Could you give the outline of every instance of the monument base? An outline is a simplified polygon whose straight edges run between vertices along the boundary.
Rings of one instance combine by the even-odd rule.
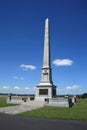
[[[56,96],[56,86],[51,84],[46,84],[48,85],[40,83],[37,87],[36,85],[36,92],[35,101],[45,101],[45,99],[50,99],[55,96]]]

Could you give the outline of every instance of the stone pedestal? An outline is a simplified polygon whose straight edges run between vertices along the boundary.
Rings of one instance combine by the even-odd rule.
[[[38,101],[45,101],[45,99],[49,98],[50,100],[51,98],[56,96],[56,86],[50,85],[48,85],[48,86],[44,84],[42,86],[41,84],[37,86],[36,89],[36,93],[35,100]]]

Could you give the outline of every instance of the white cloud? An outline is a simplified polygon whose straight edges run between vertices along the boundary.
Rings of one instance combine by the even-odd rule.
[[[14,79],[18,79],[23,80],[25,79],[23,77],[13,76]]]
[[[24,78],[23,77],[19,77],[20,80],[24,80]]]
[[[54,65],[59,66],[71,66],[73,63],[73,61],[69,59],[55,59],[53,62]]]
[[[29,90],[30,88],[29,87],[25,87],[25,90]]]
[[[16,86],[13,88],[16,90],[20,90],[20,87]]]
[[[17,76],[13,76],[14,79],[18,79],[18,77]]]
[[[24,70],[35,70],[36,68],[36,66],[30,65],[21,64],[20,67]]]
[[[57,93],[58,95],[62,95],[65,94],[63,95],[70,94],[68,95],[72,94],[76,95],[77,94],[81,94],[87,91],[85,90],[87,89],[83,89],[85,88],[78,85],[71,85],[73,86],[68,86],[62,87],[64,86],[59,87],[58,85],[57,89]]]
[[[69,90],[79,90],[80,88],[80,86],[74,85],[72,86],[67,86],[66,89]]]
[[[2,88],[6,90],[10,89],[9,86],[3,86]]]

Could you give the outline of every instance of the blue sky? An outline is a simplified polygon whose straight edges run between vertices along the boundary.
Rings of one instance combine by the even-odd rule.
[[[35,93],[35,86],[40,83],[41,77],[41,72],[43,61],[43,56],[44,36],[44,29],[45,19],[49,17],[50,23],[50,31],[51,53],[51,58],[52,74],[54,84],[57,85],[57,94],[81,94],[87,91],[87,1],[85,0],[4,0],[0,2],[0,92],[7,93],[11,92],[12,93],[22,93],[31,94]]]

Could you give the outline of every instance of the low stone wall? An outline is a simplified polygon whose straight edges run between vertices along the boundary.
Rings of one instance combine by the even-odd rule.
[[[62,107],[68,107],[72,106],[72,102],[70,98],[63,98],[59,97],[61,98],[55,98],[47,99],[45,100],[45,104],[43,105],[47,106],[51,106]]]
[[[15,103],[13,104],[17,103],[15,104],[20,104],[24,102],[28,102],[35,99],[34,98],[33,96],[28,97],[24,96],[11,96],[9,97],[8,95],[7,102],[8,103]]]
[[[24,97],[20,96],[12,96],[9,98],[8,96],[7,101],[7,103],[14,103],[19,104],[27,101],[26,100]]]

